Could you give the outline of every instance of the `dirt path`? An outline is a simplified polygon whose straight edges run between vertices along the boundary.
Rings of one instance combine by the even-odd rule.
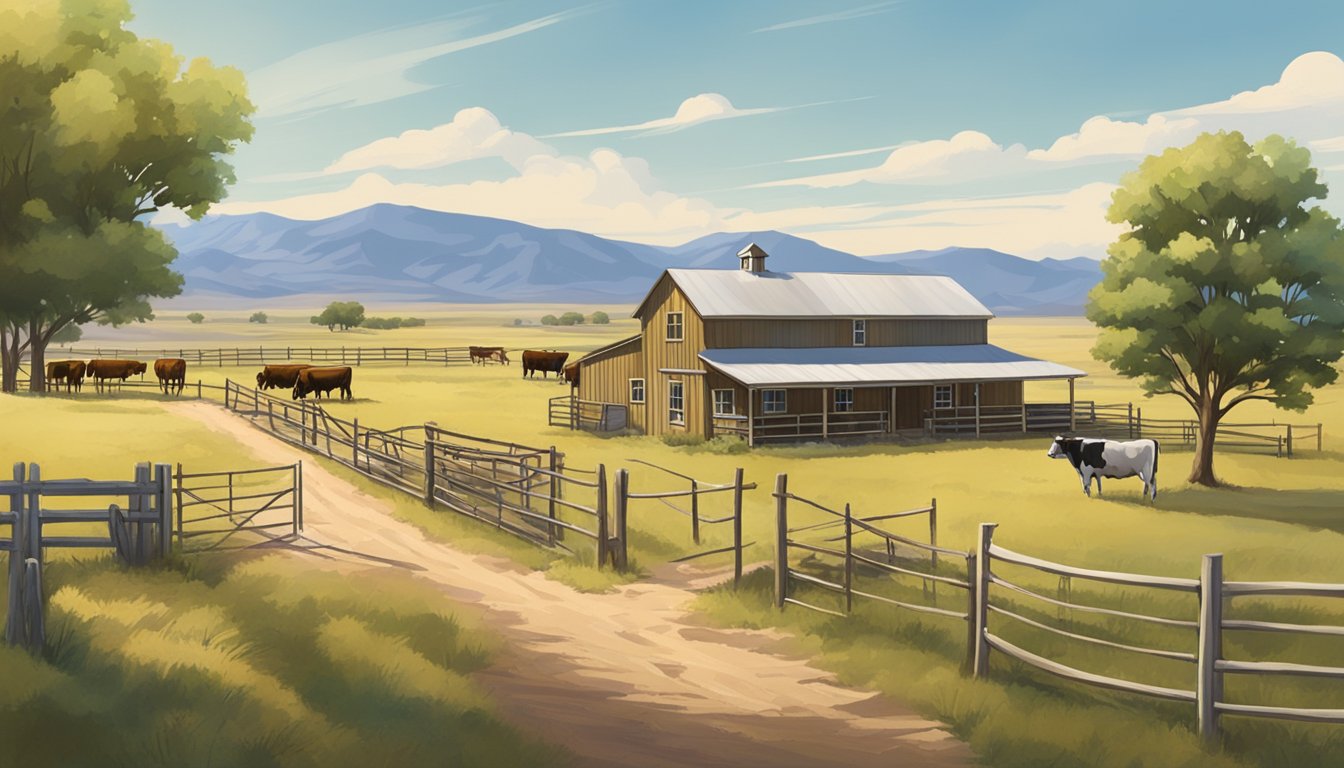
[[[477,678],[494,695],[504,716],[521,727],[577,753],[585,766],[884,766],[956,766],[973,764],[973,754],[938,722],[927,720],[881,696],[840,686],[831,674],[778,652],[787,637],[777,632],[709,629],[691,622],[685,607],[694,593],[668,584],[636,583],[602,595],[580,593],[537,572],[522,572],[499,559],[466,553],[427,539],[417,528],[393,518],[388,504],[327,471],[300,450],[264,434],[240,418],[206,403],[181,403],[166,406],[248,446],[261,462],[287,464],[304,458],[305,536],[326,546],[317,552],[372,565],[409,568],[440,585],[453,599],[483,607],[493,628],[510,641],[510,656]]]

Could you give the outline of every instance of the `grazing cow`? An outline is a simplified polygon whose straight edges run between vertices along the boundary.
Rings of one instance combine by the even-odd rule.
[[[319,400],[324,392],[329,394],[332,389],[340,389],[341,399],[352,399],[351,387],[352,369],[346,365],[339,367],[317,368],[308,367],[299,372],[292,394],[293,399],[299,400],[312,391]]]
[[[154,370],[164,394],[180,394],[185,386],[186,360],[179,358],[157,359],[154,364]]]
[[[506,350],[501,348],[497,352],[494,357],[495,360],[501,364],[505,365],[509,365],[511,362]]]
[[[263,370],[256,375],[258,389],[292,388],[296,382],[299,372],[313,366],[306,364],[287,364],[285,365],[266,365]]]
[[[488,360],[496,360],[507,365],[508,359],[503,347],[493,346],[469,346],[469,353],[472,364],[478,363],[483,364]]]
[[[543,378],[548,377],[549,372],[555,372],[563,381],[563,369],[569,353],[565,352],[527,350],[523,352],[522,359],[523,376],[530,379],[532,374],[537,371],[543,372]]]
[[[147,370],[147,363],[133,360],[105,359],[90,360],[87,366],[87,374],[96,380],[97,390],[102,392],[105,380],[116,379],[123,382],[131,375],[143,375]]]
[[[61,384],[65,384],[66,391],[77,390],[81,387],[86,364],[82,361],[54,361],[47,363],[45,367],[46,375],[46,385],[48,391],[58,388]]]
[[[580,379],[580,368],[578,360],[564,367],[563,372],[563,379],[573,387],[578,387]]]
[[[1116,441],[1106,439],[1056,436],[1048,454],[1051,459],[1067,458],[1079,474],[1086,495],[1091,496],[1090,490],[1092,479],[1096,479],[1098,497],[1102,494],[1101,477],[1120,478],[1138,476],[1144,484],[1143,493],[1154,501],[1157,497],[1156,475],[1160,450],[1158,442],[1149,438],[1127,441]]]

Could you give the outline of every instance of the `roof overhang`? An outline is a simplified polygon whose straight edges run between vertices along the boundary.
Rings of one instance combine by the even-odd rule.
[[[752,348],[704,350],[698,357],[716,370],[749,388],[771,386],[798,388],[869,386],[911,386],[944,383],[1068,379],[1087,376],[1084,371],[1055,363],[1028,357],[989,344],[905,347]]]

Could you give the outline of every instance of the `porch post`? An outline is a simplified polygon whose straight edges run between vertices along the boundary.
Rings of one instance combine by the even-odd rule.
[[[823,441],[828,439],[828,419],[830,392],[830,388],[822,388],[822,437]]]
[[[980,396],[980,382],[975,382],[974,386],[975,414],[975,433],[978,438],[981,434],[981,419]]]
[[[1068,380],[1069,386],[1069,429],[1071,433],[1076,430],[1075,397],[1075,378],[1071,376]]]
[[[747,429],[747,438],[749,447],[754,447],[754,390],[748,386],[747,391],[747,418],[748,422]]]
[[[895,385],[890,388],[890,406],[888,426],[888,432],[893,434],[896,430],[895,422],[897,394]]]

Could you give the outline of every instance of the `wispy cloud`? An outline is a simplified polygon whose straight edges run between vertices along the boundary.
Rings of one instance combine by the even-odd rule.
[[[767,32],[798,28],[828,23],[845,21],[867,17],[883,13],[900,3],[894,0],[890,2],[885,2],[853,8],[848,10],[802,18],[784,22],[753,30],[753,33]]]
[[[709,122],[758,115],[867,99],[872,97],[868,96],[842,100],[835,100],[788,106],[741,109],[733,105],[728,98],[718,93],[704,93],[684,100],[673,116],[633,124],[577,130],[546,135],[539,138],[556,138],[604,135],[622,133],[638,133],[646,135],[672,132]]]
[[[250,87],[260,116],[269,118],[310,114],[330,109],[375,104],[426,91],[438,86],[412,80],[408,73],[417,66],[454,53],[514,38],[558,24],[587,11],[586,7],[548,15],[487,32],[470,34],[485,21],[480,17],[455,17],[425,24],[381,30],[309,48],[250,74]]]
[[[905,144],[896,144],[884,146],[808,156],[783,160],[787,163],[795,163],[810,162],[854,157],[885,152],[899,148]]]

